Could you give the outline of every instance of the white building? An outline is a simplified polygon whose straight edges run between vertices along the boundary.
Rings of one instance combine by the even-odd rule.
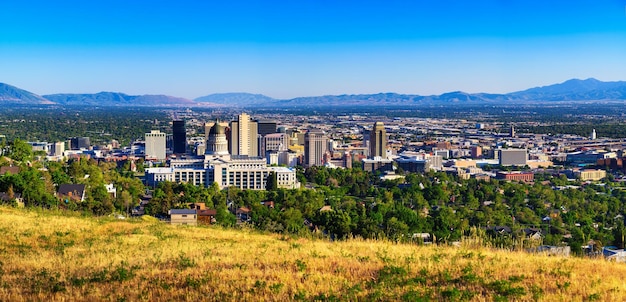
[[[279,155],[278,164],[281,165],[292,167],[294,167],[298,165],[299,156],[297,153],[289,151],[283,151],[285,152],[280,152]]]
[[[166,159],[166,133],[162,133],[158,130],[153,130],[149,133],[145,133],[145,153],[146,159],[151,159],[162,160]]]
[[[65,142],[58,142],[51,144],[49,150],[50,152],[48,153],[52,156],[63,156],[63,154],[65,150]]]
[[[285,151],[288,149],[289,145],[289,138],[287,134],[285,133],[271,133],[273,134],[268,134],[264,136],[265,151]]]
[[[301,185],[297,182],[295,169],[276,167],[268,167],[265,159],[258,157],[252,157],[244,155],[236,155],[231,157],[226,150],[225,132],[222,126],[217,123],[212,128],[207,139],[207,152],[204,156],[176,158],[170,159],[168,168],[154,168],[146,169],[146,184],[153,186],[162,181],[167,181],[191,183],[197,185],[209,186],[215,182],[220,188],[235,187],[244,190],[262,190],[266,189],[267,178],[270,172],[277,168],[279,179],[279,187],[290,188],[297,188]]]
[[[297,189],[300,187],[300,183],[297,181],[297,177],[296,172],[294,168],[280,167],[268,167],[268,169],[276,174],[277,183],[279,188],[293,189]]]
[[[147,185],[155,187],[159,182],[168,181],[172,182],[174,178],[174,168],[164,168],[149,168],[145,169],[145,180]]]

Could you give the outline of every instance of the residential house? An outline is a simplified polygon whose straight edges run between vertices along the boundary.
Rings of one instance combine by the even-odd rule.
[[[264,201],[260,203],[262,204],[260,205],[266,206],[268,208],[272,209],[276,206],[275,205],[274,201]]]
[[[6,192],[0,192],[0,201],[4,203],[15,201],[19,207],[23,207],[24,205],[23,200],[20,193],[15,193],[11,194],[14,196],[8,196],[10,195]]]
[[[86,193],[86,185],[82,184],[61,184],[58,189],[56,196],[62,201],[67,203],[71,200],[77,202],[81,202],[85,201]]]
[[[237,222],[238,224],[240,223],[247,222],[251,220],[251,211],[249,208],[243,207],[239,207],[235,212],[235,214],[237,218]]]
[[[20,170],[20,168],[16,166],[4,166],[0,167],[0,175],[11,174],[16,175],[14,174],[19,174]]]
[[[115,184],[111,183],[106,185],[105,186],[106,189],[108,194],[114,199],[117,197],[117,190],[114,185]]]
[[[198,224],[206,225],[210,225],[216,223],[216,219],[215,217],[217,213],[218,212],[214,209],[205,209],[201,210],[197,210],[197,216]]]
[[[495,235],[509,235],[512,233],[512,229],[510,227],[506,226],[489,226],[485,228],[485,229],[488,234]]]
[[[608,246],[603,248],[602,252],[605,259],[617,262],[626,262],[626,251],[623,249],[618,249],[617,247],[613,246]]]
[[[523,231],[528,238],[532,240],[538,240],[542,238],[542,233],[541,229],[537,228],[527,228],[523,229]]]
[[[194,209],[170,209],[168,214],[170,215],[170,223],[173,225],[197,225],[197,211]]]

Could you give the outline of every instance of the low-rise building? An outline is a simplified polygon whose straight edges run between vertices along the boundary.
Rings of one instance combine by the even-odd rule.
[[[202,210],[198,210],[197,212],[197,216],[198,224],[206,225],[210,225],[215,223],[216,222],[216,218],[215,217],[217,213],[215,209],[204,209]]]
[[[606,177],[606,172],[605,170],[586,169],[584,170],[574,171],[575,176],[583,181],[591,180],[594,181],[600,180]]]
[[[171,209],[168,214],[170,215],[170,223],[173,225],[197,225],[197,213],[195,209]]]
[[[513,171],[515,172],[497,172],[496,175],[496,179],[502,180],[515,181],[519,181],[530,182],[534,181],[534,174],[531,172]]]
[[[381,157],[375,157],[377,158],[369,159],[363,159],[362,162],[362,167],[364,171],[372,172],[373,171],[381,171],[383,172],[388,171],[392,171],[393,169],[393,161],[389,159],[384,159]]]
[[[67,203],[70,201],[81,202],[85,201],[86,193],[85,195],[86,190],[86,186],[83,184],[61,184],[58,189],[56,196],[63,201]]]
[[[499,152],[499,164],[503,166],[523,166],[527,164],[528,158],[528,154],[527,149],[500,149]]]

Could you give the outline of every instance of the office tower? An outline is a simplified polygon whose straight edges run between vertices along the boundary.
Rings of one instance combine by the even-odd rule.
[[[186,137],[185,120],[173,120],[173,153],[178,154],[182,154],[186,153]]]
[[[376,122],[373,127],[373,128],[370,132],[370,158],[379,157],[386,158],[386,147],[387,143],[386,132],[383,122]]]
[[[74,150],[85,149],[89,149],[90,145],[90,138],[88,137],[74,137],[70,139],[70,149]]]
[[[470,150],[471,158],[476,159],[481,158],[482,156],[482,147],[480,146],[471,146]]]
[[[515,129],[513,125],[511,125],[510,132],[510,137],[515,137],[516,134]]]
[[[277,122],[273,121],[266,121],[260,120],[262,121],[257,121],[258,127],[258,134],[264,136],[268,134],[277,133]]]
[[[258,142],[258,125],[256,121],[251,121],[249,114],[243,113],[238,116],[237,121],[232,121],[230,135],[229,150],[231,155],[246,155],[252,157],[259,157]]]
[[[590,139],[593,140],[597,139],[597,136],[596,131],[594,128],[591,133]]]
[[[205,154],[210,155],[219,156],[228,155],[228,142],[226,138],[225,126],[220,125],[219,121],[216,121],[213,125],[209,130],[207,135],[206,146],[206,150]]]
[[[52,145],[52,149],[50,153],[53,156],[62,156],[65,150],[65,142],[57,142],[53,144]]]
[[[325,133],[321,130],[316,129],[310,130],[305,134],[305,145],[304,143],[305,151],[305,167],[317,166],[321,166],[324,164],[323,157],[327,151],[328,145],[328,139]]]
[[[274,133],[266,135],[265,135],[264,139],[265,151],[285,151],[288,149],[289,145],[289,138],[287,134],[285,133]]]
[[[166,159],[166,134],[161,132],[158,130],[153,130],[149,133],[145,133],[145,155],[146,159],[153,159],[162,160]]]

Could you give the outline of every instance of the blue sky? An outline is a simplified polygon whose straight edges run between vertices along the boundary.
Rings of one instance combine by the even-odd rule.
[[[165,94],[191,98],[219,92],[244,92],[259,93],[278,98],[315,95],[392,92],[428,95],[457,90],[469,92],[508,92],[565,81],[569,79],[594,77],[604,81],[626,80],[626,0],[600,1],[381,1],[170,1],[7,1],[0,11],[0,81],[40,94],[59,93],[92,93],[102,91],[117,91],[133,94]]]

